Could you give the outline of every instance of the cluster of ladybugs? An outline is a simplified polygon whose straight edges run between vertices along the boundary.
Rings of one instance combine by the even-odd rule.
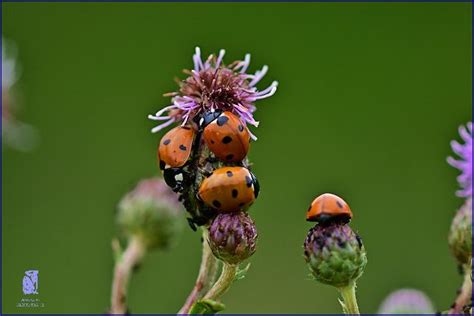
[[[352,216],[352,212],[349,206],[343,199],[336,195],[329,193],[324,193],[314,199],[309,208],[306,215],[306,220],[312,222],[317,222],[322,225],[324,225],[336,222],[346,224],[351,220]]]
[[[193,185],[195,181],[201,181],[195,191],[196,199],[203,207],[212,209],[211,215],[203,218],[191,213],[190,225],[194,229],[194,224],[202,225],[208,222],[213,213],[245,211],[254,201],[258,195],[259,185],[256,178],[245,165],[245,161],[250,145],[250,133],[239,117],[230,111],[210,110],[195,117],[191,123],[175,127],[165,134],[159,143],[158,152],[158,160],[166,183],[176,192],[181,194],[180,198],[186,200],[183,191]],[[197,173],[201,173],[205,176],[200,180]],[[205,157],[205,162],[200,161]]]

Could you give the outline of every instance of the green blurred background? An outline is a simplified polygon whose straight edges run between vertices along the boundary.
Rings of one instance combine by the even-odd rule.
[[[447,247],[447,234],[452,216],[463,201],[455,197],[457,171],[448,166],[449,141],[457,136],[457,127],[472,117],[471,3],[366,4],[360,3],[159,4],[106,3],[56,4],[2,3],[3,36],[16,42],[23,71],[16,87],[22,107],[20,118],[38,128],[42,144],[30,154],[3,148],[3,312],[82,313],[102,313],[108,308],[113,261],[109,242],[114,234],[114,211],[118,200],[141,178],[156,175],[155,149],[162,134],[150,134],[153,123],[145,118],[170,102],[161,95],[175,89],[173,77],[181,74],[181,69],[191,67],[194,47],[199,44],[205,56],[225,47],[227,63],[251,52],[253,72],[266,63],[271,67],[260,88],[274,80],[281,82],[276,96],[258,103],[257,119],[261,121],[250,155],[262,186],[262,194],[250,211],[259,228],[259,245],[246,279],[235,284],[224,298],[228,313],[341,313],[335,289],[310,281],[302,255],[302,243],[311,225],[305,221],[305,210],[316,195],[328,191],[341,195],[350,203],[355,216],[351,225],[363,237],[370,260],[358,287],[360,311],[373,314],[386,294],[399,287],[415,287],[427,292],[440,310],[449,308],[461,279]],[[200,235],[186,228],[177,248],[167,253],[151,253],[131,282],[130,309],[135,313],[176,313],[193,285],[200,260]],[[23,298],[21,281],[26,269],[39,269],[41,309],[20,309],[15,306]]]

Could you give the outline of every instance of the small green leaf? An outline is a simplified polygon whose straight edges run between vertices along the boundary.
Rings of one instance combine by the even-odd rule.
[[[344,315],[345,314],[349,314],[346,306],[344,302],[340,299],[338,299],[339,302],[343,310]]]
[[[191,309],[189,313],[190,314],[197,314],[201,315],[206,314],[214,314],[220,311],[224,310],[225,306],[224,304],[213,300],[207,299],[203,300],[200,300],[195,303],[194,304]]]
[[[239,267],[237,272],[236,273],[234,281],[236,281],[241,280],[245,278],[246,274],[250,267],[250,263],[249,263],[243,268],[241,268]]]

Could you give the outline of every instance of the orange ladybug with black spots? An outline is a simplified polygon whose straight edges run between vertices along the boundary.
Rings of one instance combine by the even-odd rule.
[[[191,154],[192,146],[195,136],[195,130],[189,126],[177,126],[166,133],[162,138],[158,147],[158,160],[160,165],[160,169],[163,170],[170,168],[176,168],[181,167],[186,164]]]
[[[206,144],[218,159],[225,162],[238,162],[243,160],[246,156],[249,150],[250,144],[250,133],[248,129],[238,116],[229,111],[223,112],[214,112],[205,113],[201,121],[201,127],[205,126],[203,133],[203,137]]]
[[[334,194],[328,193],[324,193],[314,199],[309,208],[306,215],[306,220],[312,222],[327,223],[337,221],[348,223],[352,217],[352,212],[349,206],[343,199],[338,196]]]
[[[204,179],[200,186],[198,196],[205,204],[221,212],[236,212],[245,209],[253,203],[257,197],[259,192],[259,185],[255,176],[246,167],[223,167],[215,170],[209,177]]]

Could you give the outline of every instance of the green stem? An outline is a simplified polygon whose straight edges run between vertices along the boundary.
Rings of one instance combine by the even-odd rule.
[[[218,265],[218,262],[214,256],[208,244],[208,232],[207,228],[202,227],[202,258],[198,276],[194,287],[186,300],[184,304],[178,312],[178,314],[188,314],[193,305],[197,300],[201,298],[203,293],[214,283]]]
[[[130,239],[126,249],[116,262],[115,266],[113,282],[112,283],[111,306],[110,314],[126,314],[127,310],[126,302],[128,285],[133,268],[142,260],[146,252],[146,248],[141,239],[135,236]],[[113,243],[115,249],[118,245]],[[114,249],[117,255],[118,251],[119,250]]]
[[[235,278],[238,269],[238,265],[234,265],[228,264],[224,262],[221,274],[218,280],[214,285],[204,297],[204,299],[208,299],[216,301],[229,289]]]
[[[464,278],[462,286],[458,295],[452,307],[449,311],[449,314],[462,314],[465,305],[469,304],[469,302],[472,298],[472,290],[471,269],[471,265],[465,265],[463,271],[464,269]]]
[[[356,284],[355,282],[351,282],[350,284],[344,287],[339,288],[339,290],[343,299],[343,309],[345,314],[360,315],[355,292]]]

